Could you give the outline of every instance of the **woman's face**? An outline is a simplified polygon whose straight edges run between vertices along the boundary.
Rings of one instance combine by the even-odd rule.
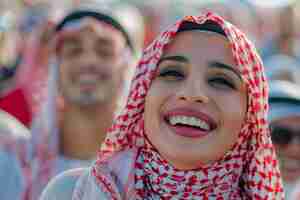
[[[201,165],[210,163],[219,159],[230,149],[237,140],[240,131],[245,118],[247,105],[247,89],[241,78],[240,74],[236,69],[229,43],[224,36],[214,33],[195,31],[186,31],[178,34],[172,41],[165,50],[159,62],[156,77],[153,81],[146,98],[144,118],[145,122],[145,131],[148,138],[152,144],[165,159],[171,164],[178,169],[192,169],[199,168]]]

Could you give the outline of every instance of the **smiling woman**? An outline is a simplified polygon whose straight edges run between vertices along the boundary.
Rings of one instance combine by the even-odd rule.
[[[253,46],[238,29],[218,16],[210,13],[204,15],[186,17],[161,35],[147,48],[136,70],[126,107],[116,120],[110,130],[93,167],[85,172],[68,172],[50,183],[42,199],[48,198],[59,190],[59,185],[75,177],[69,197],[74,200],[101,199],[127,199],[131,200],[156,199],[283,199],[282,185],[277,163],[266,120],[268,104],[267,84],[264,75],[262,63]]]
[[[215,161],[223,156],[233,145],[237,141],[239,133],[245,118],[247,103],[247,93],[245,85],[240,77],[240,73],[235,69],[234,59],[230,49],[229,41],[221,34],[214,32],[204,32],[200,30],[186,31],[178,33],[178,34],[165,50],[163,55],[159,63],[157,77],[153,80],[145,100],[145,133],[149,139],[162,156],[178,169],[196,169],[205,164]]]

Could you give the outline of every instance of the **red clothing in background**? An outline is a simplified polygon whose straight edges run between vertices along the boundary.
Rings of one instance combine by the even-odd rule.
[[[26,127],[30,127],[32,118],[32,114],[28,103],[25,97],[24,93],[22,89],[16,89],[12,91],[5,96],[1,98],[0,99],[0,108],[12,115],[25,125]]]

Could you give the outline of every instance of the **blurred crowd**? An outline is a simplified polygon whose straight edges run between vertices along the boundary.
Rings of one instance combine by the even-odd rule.
[[[93,162],[98,148],[103,140],[114,116],[124,105],[129,88],[134,66],[140,57],[144,48],[167,26],[183,16],[209,11],[217,13],[244,31],[254,43],[263,61],[270,88],[270,114],[271,134],[279,160],[287,199],[300,199],[300,25],[300,2],[286,0],[270,1],[248,0],[204,0],[200,1],[192,0],[155,0],[149,1],[127,0],[68,0],[60,1],[34,0],[0,1],[0,131],[1,148],[8,155],[0,154],[0,170],[10,162],[20,162],[22,167],[27,173],[33,186],[19,193],[25,199],[36,199],[51,177],[67,169],[88,165]],[[120,31],[126,39],[122,45],[107,42],[105,38],[97,45],[93,35],[84,32],[81,40],[66,35],[74,33],[84,25],[75,24],[60,32],[59,25],[70,12],[78,8],[88,10],[99,10],[112,16],[118,22],[111,22],[118,27],[121,26]],[[95,64],[101,62],[96,55],[79,55],[78,51],[95,47],[99,48],[97,52],[108,60],[103,65],[104,70],[99,72]],[[77,73],[87,73],[79,81],[86,83],[86,94],[79,94],[74,83]],[[85,62],[94,75],[82,70],[71,70],[81,62]],[[100,89],[92,95],[87,94],[98,77],[102,83],[95,83]],[[106,34],[113,40],[125,40],[120,35]],[[6,172],[0,171],[0,179],[7,176]],[[85,56],[87,58],[74,60],[77,56]],[[9,139],[1,137],[6,134],[12,135]],[[0,199],[12,199],[8,196],[2,197],[0,192]],[[18,136],[18,140],[10,139]],[[87,20],[85,24],[93,23]],[[11,155],[11,149],[16,152]],[[15,174],[15,180],[20,175]],[[21,185],[28,180],[22,180]],[[55,65],[61,66],[58,70]]]

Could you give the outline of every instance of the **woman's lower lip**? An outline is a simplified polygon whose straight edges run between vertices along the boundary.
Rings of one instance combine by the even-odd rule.
[[[184,126],[174,126],[168,123],[167,124],[167,125],[171,130],[173,132],[177,135],[190,138],[200,138],[205,136],[209,134],[209,131],[201,131],[200,129]]]

